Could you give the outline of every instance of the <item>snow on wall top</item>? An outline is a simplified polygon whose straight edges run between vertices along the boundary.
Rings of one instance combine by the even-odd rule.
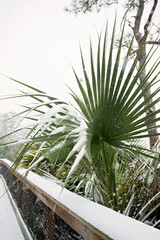
[[[26,179],[35,186],[36,186],[52,198],[58,200],[58,202],[75,214],[84,220],[92,226],[100,231],[110,238],[114,240],[160,240],[160,230],[154,228],[136,220],[121,214],[113,210],[91,201],[80,196],[65,189],[64,188],[62,192],[62,187],[58,185],[52,181],[44,178],[30,171]],[[21,168],[21,169],[16,170],[19,174],[23,175],[26,170]],[[0,160],[2,162],[4,162],[11,166],[11,162],[7,160]]]

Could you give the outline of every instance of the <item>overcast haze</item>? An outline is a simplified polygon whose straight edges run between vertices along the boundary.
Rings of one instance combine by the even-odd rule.
[[[94,13],[85,15],[81,14],[77,17],[73,14],[68,14],[64,12],[64,7],[69,5],[70,1],[64,0],[14,0],[0,0],[0,72],[6,75],[41,89],[57,97],[64,98],[68,90],[65,85],[66,84],[75,88],[76,86],[71,66],[73,65],[80,75],[81,64],[80,66],[79,43],[80,43],[85,51],[89,44],[90,36],[94,38],[92,35],[96,36],[96,30],[102,29],[105,24],[106,20],[109,16],[106,9],[99,14]],[[16,89],[21,87],[12,83],[6,78],[0,76],[1,84],[0,95],[16,93]],[[1,112],[11,111],[16,109],[15,106],[6,102],[1,103]]]
[[[71,65],[73,65],[80,77],[82,77],[79,49],[79,42],[87,57],[90,36],[92,40],[96,39],[96,30],[99,31],[104,27],[107,20],[109,20],[109,27],[113,22],[115,15],[116,6],[104,9],[98,14],[97,13],[81,14],[77,17],[73,14],[68,14],[64,12],[64,7],[69,5],[71,1],[69,0],[0,0],[0,73],[2,73],[13,78],[41,89],[56,97],[65,98],[68,91],[66,84],[76,90],[76,85]],[[12,83],[6,78],[0,76],[1,86],[0,91],[0,95],[16,93],[16,88],[22,88],[19,86]],[[5,112],[18,109],[15,106],[6,102],[0,103],[0,112]],[[118,14],[121,14],[121,9],[123,8],[118,7]],[[124,1],[120,1],[120,5],[123,6]]]

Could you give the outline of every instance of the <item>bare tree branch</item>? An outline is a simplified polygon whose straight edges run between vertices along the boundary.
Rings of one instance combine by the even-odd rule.
[[[145,37],[148,33],[148,27],[150,26],[152,19],[153,16],[158,2],[158,0],[154,0],[154,2],[151,10],[147,21],[145,25],[144,26]]]
[[[78,12],[82,12],[84,13],[89,12],[93,10],[96,10],[98,13],[102,7],[109,6],[113,4],[118,3],[118,0],[74,0],[74,1],[72,0],[72,2],[70,8],[66,7],[65,10],[66,11],[70,13],[70,12],[74,12],[76,14],[80,13]]]
[[[156,41],[152,40],[154,41],[149,40],[151,41],[146,41],[146,44],[152,44],[159,45],[160,44],[160,40],[158,41]]]
[[[130,55],[132,55],[136,53],[138,53],[139,49],[137,49],[132,51],[131,51]]]
[[[121,26],[123,22],[126,17],[128,12],[129,12],[133,5],[135,1],[136,0],[133,0],[131,4],[129,6],[125,12],[121,22]]]
[[[138,43],[141,37],[141,34],[139,30],[140,30],[140,26],[141,22],[144,9],[144,0],[139,0],[139,4],[137,12],[137,15],[135,16],[134,31],[135,37],[137,41]]]

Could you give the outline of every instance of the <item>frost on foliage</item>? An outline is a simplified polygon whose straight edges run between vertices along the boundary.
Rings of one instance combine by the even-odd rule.
[[[85,154],[85,150],[86,152],[85,147],[86,146],[83,146],[79,153],[78,153],[74,162],[67,177],[67,179],[70,177],[73,172],[77,167],[82,158]]]
[[[34,134],[38,134],[40,136],[50,125],[51,124],[56,120],[54,118],[56,114],[61,112],[62,113],[66,113],[66,110],[63,108],[66,107],[65,104],[60,104],[58,105],[54,105],[51,109],[44,113],[40,119],[34,124],[37,125],[36,129],[34,133]],[[45,125],[46,123],[46,127]]]
[[[64,132],[65,128],[66,127],[59,127],[55,129],[51,132],[52,135],[62,132]]]
[[[40,157],[35,161],[36,156],[34,159],[33,159],[28,170],[30,170],[38,164],[39,162],[43,161],[45,157],[47,157],[49,153],[53,152],[58,149],[62,148],[65,143],[65,141],[62,141],[47,151],[47,153],[46,153],[42,156]],[[40,148],[45,146],[44,145],[47,143],[45,142],[43,142],[41,146],[38,150],[37,153],[42,149]],[[35,154],[37,155],[39,154]]]
[[[38,164],[44,158],[42,157],[37,160],[36,162],[35,161],[40,152],[43,150],[43,148],[45,145],[46,144],[46,141],[42,143],[38,150],[37,150],[36,155],[34,157],[31,163],[30,163],[31,168]],[[35,162],[35,163],[34,163]]]

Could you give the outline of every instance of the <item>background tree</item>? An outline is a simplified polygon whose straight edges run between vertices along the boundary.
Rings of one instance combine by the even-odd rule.
[[[153,25],[152,20],[153,22],[153,17],[158,4],[158,0],[151,1],[145,0],[126,0],[124,7],[126,8],[126,12],[124,13],[124,17],[126,17],[129,26],[132,32],[134,33],[136,42],[135,49],[131,52],[134,56],[142,46],[145,40],[146,41],[141,53],[139,57],[139,64],[138,68],[140,68],[145,59],[146,59],[147,45],[156,44],[160,44],[160,41],[155,34],[159,33],[159,27],[154,25],[157,28],[152,29],[152,33],[150,30]],[[100,11],[101,7],[106,7],[110,5],[119,2],[115,0],[77,0],[72,0],[72,4],[71,4],[70,8],[66,8],[66,11],[71,12],[77,13],[81,12],[86,13],[95,10]],[[158,140],[157,133],[158,135],[155,116],[150,119],[152,120],[150,124],[147,124],[147,130],[150,135],[149,139],[150,143],[150,147],[151,149]],[[151,90],[149,88],[144,96],[144,102],[149,95],[151,100],[147,103],[150,107],[146,114],[149,115],[157,110],[155,108],[155,105],[152,104],[153,102]],[[145,8],[150,1],[152,5],[148,14],[144,16],[144,12]],[[146,69],[144,68],[139,78],[140,84],[146,76]],[[125,43],[130,42],[131,36],[128,32],[126,35],[126,39]],[[148,85],[147,81],[143,88],[144,88]]]
[[[95,10],[99,12],[102,7],[109,6],[115,3],[118,3],[118,0],[72,0],[72,3],[70,8],[67,7],[65,10],[69,12],[73,12],[77,14],[77,13],[82,12],[84,13],[89,12]]]
[[[5,145],[6,142],[12,142],[16,140],[18,141],[18,139],[23,137],[26,133],[25,132],[27,131],[22,131],[19,133],[13,131],[19,126],[19,125],[21,118],[22,117],[16,116],[16,113],[12,112],[7,112],[9,113],[0,114],[0,146],[1,144],[0,151],[0,158],[5,158],[13,161],[17,152],[19,148],[19,144],[13,145]],[[14,132],[11,134],[9,133]],[[7,137],[4,137],[5,136]]]

